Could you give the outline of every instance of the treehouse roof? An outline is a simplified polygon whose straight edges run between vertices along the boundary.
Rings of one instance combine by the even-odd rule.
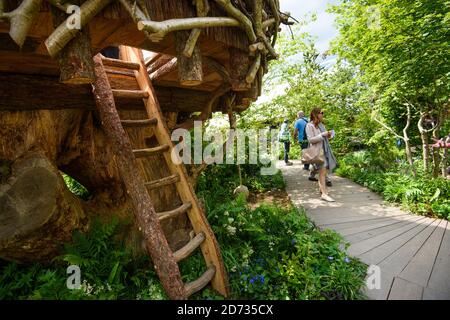
[[[278,31],[280,22],[288,23],[288,16],[279,12],[278,0],[254,1],[260,5],[254,8],[253,1],[204,0],[143,0],[135,2],[127,0],[114,1],[108,0],[86,0],[81,5],[82,22],[87,21],[82,27],[88,30],[92,52],[96,54],[106,47],[124,45],[140,48],[149,51],[144,53],[147,60],[150,75],[165,65],[167,70],[157,72],[152,79],[155,88],[172,92],[179,87],[182,101],[191,96],[199,106],[186,107],[184,111],[201,111],[211,94],[229,85],[229,92],[234,92],[237,96],[234,103],[237,110],[244,110],[260,93],[261,81],[263,70],[267,70],[267,60],[275,58],[272,46],[276,39],[271,39]],[[59,32],[64,22],[56,23],[54,11],[61,10],[62,0],[2,0],[5,14],[19,11],[20,7],[32,6],[38,4],[39,10],[33,17],[21,41],[20,36],[14,36],[13,19],[2,18],[0,4],[0,72],[55,77],[61,74],[57,59],[59,53],[68,43],[60,42],[61,38],[74,37],[68,32],[62,36]],[[168,64],[172,59],[177,57],[175,32],[160,33],[160,25],[144,25],[165,21],[184,21],[190,19],[223,18],[222,27],[214,21],[216,27],[200,28],[203,30],[195,44],[201,52],[203,73],[203,80],[194,86],[184,84],[179,82],[178,67],[168,68]],[[93,8],[99,12],[83,18],[83,13]],[[181,111],[179,107],[162,104],[163,111],[167,107]],[[182,30],[192,31],[192,27],[187,27]],[[260,72],[251,72],[252,67]]]

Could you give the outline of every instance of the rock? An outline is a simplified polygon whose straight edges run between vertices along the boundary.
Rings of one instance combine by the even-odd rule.
[[[239,186],[233,191],[233,195],[236,197],[240,194],[244,194],[247,199],[249,195],[249,191],[247,187],[243,185],[241,185]]]

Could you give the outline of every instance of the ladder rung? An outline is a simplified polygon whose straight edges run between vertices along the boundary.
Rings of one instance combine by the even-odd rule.
[[[157,147],[152,148],[140,149],[133,150],[133,152],[136,158],[151,156],[164,152],[168,151],[169,149],[169,145],[165,144]]]
[[[148,92],[144,90],[129,90],[117,89],[113,89],[112,91],[115,98],[135,98],[137,99],[148,98],[149,96]]]
[[[161,221],[178,216],[180,214],[185,212],[191,208],[192,207],[192,203],[190,202],[186,202],[179,207],[173,210],[160,212],[157,213],[159,220]]]
[[[174,253],[174,257],[176,261],[177,262],[178,262],[186,258],[196,249],[202,244],[205,239],[205,234],[202,232],[200,232],[183,247],[175,252]]]
[[[123,127],[142,127],[156,125],[158,121],[156,118],[150,118],[152,119],[133,120],[122,120],[121,122]]]
[[[181,180],[178,174],[175,174],[173,175],[149,182],[146,182],[145,185],[148,189],[153,189],[168,185],[175,183]]]
[[[138,70],[140,69],[140,65],[137,63],[116,59],[106,57],[102,57],[102,61],[105,66],[108,66],[120,68],[124,68],[132,70]]]
[[[202,289],[211,281],[215,274],[216,270],[215,266],[211,264],[208,268],[198,279],[188,283],[184,286],[186,296],[188,297],[194,293]]]

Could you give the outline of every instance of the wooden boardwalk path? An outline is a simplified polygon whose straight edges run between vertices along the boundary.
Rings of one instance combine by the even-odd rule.
[[[293,203],[299,207],[304,207],[309,218],[321,229],[328,228],[340,233],[350,245],[348,252],[350,256],[360,258],[365,264],[378,266],[381,271],[381,285],[379,289],[365,288],[365,294],[371,299],[381,300],[392,299],[398,300],[405,299],[423,300],[430,299],[441,299],[450,300],[450,223],[445,220],[434,219],[410,214],[396,207],[383,203],[381,197],[366,188],[344,178],[332,176],[333,187],[329,188],[330,194],[337,202],[328,203],[320,199],[317,182],[308,181],[308,174],[299,161],[294,161],[294,166],[286,167],[282,161],[278,163],[286,183],[286,189]]]

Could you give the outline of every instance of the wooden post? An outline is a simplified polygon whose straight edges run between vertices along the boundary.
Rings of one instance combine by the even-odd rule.
[[[94,57],[96,79],[94,85],[94,95],[103,129],[108,137],[111,141],[116,158],[118,168],[134,207],[134,212],[137,222],[143,233],[146,243],[146,247],[152,259],[157,273],[166,292],[171,299],[186,299],[183,282],[182,282],[178,266],[171,250],[163,233],[156,213],[142,177],[138,174],[136,161],[133,154],[131,145],[123,128],[120,123],[120,119],[117,113],[114,100],[106,73],[104,70],[100,54]]]
[[[249,54],[245,51],[234,48],[229,48],[230,60],[230,64],[231,68],[230,73],[231,83],[233,91],[246,91],[250,89],[250,85],[245,80],[248,73],[248,69],[250,65],[250,61]]]
[[[201,53],[199,48],[197,44],[196,44],[192,54],[191,58],[187,58],[183,53],[186,45],[186,41],[188,40],[190,33],[189,31],[179,31],[175,33],[175,44],[178,64],[179,80],[180,84],[186,86],[196,86],[202,83],[203,79],[202,60]]]
[[[89,34],[87,29],[83,28],[76,35],[58,54],[57,58],[60,68],[60,82],[70,84],[80,84],[93,83],[95,78],[93,61],[92,58],[91,44]],[[52,6],[52,11],[53,23],[56,28],[66,20],[67,16],[64,12]]]

